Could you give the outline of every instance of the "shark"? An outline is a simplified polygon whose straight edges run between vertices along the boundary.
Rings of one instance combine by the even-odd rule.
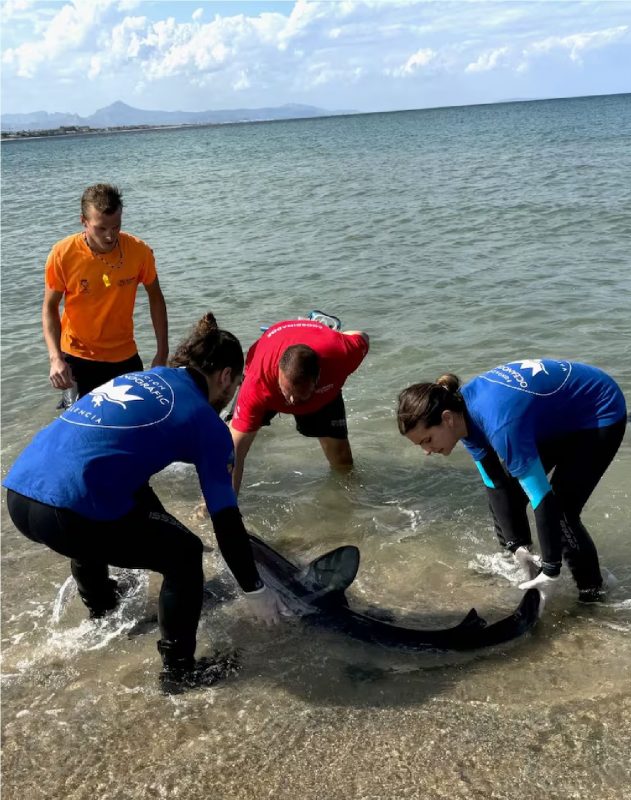
[[[364,612],[352,608],[346,596],[346,591],[354,580],[359,569],[360,553],[357,547],[350,545],[342,546],[324,554],[305,566],[297,565],[253,534],[249,533],[250,544],[259,573],[267,585],[276,592],[289,611],[309,624],[321,626],[362,641],[388,648],[396,648],[408,651],[467,651],[499,645],[518,638],[531,631],[536,624],[542,607],[541,597],[537,588],[526,591],[514,612],[490,624],[472,608],[458,624],[444,628],[419,628],[396,623],[389,612],[379,609]]]

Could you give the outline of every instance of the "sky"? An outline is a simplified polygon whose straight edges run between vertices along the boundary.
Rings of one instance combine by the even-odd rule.
[[[531,99],[631,92],[631,0],[525,0],[333,0],[321,3],[315,0],[206,2],[182,0],[1,0],[2,113],[20,113],[43,110],[87,115],[118,100],[143,109],[198,111],[212,109],[252,108],[302,103],[330,110],[383,111]]]

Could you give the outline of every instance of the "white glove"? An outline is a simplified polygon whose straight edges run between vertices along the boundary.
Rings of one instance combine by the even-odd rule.
[[[520,546],[514,551],[513,556],[515,562],[521,569],[528,580],[534,579],[539,573],[541,569],[541,561],[540,557],[532,554],[528,547],[524,546]]]
[[[275,592],[265,585],[262,588],[245,594],[251,613],[257,621],[264,622],[268,627],[277,624],[281,615],[286,613],[286,608]]]
[[[542,613],[547,602],[553,593],[560,579],[560,575],[552,577],[541,572],[533,579],[519,584],[519,588],[523,590],[534,588],[538,589],[540,593],[541,599],[539,610],[539,617]]]

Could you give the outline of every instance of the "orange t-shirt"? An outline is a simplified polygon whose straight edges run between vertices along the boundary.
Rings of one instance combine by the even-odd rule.
[[[141,240],[129,234],[120,232],[117,245],[112,252],[95,255],[86,243],[83,233],[74,234],[53,245],[46,264],[46,282],[49,288],[64,294],[64,309],[61,321],[61,350],[67,354],[90,360],[113,362],[126,360],[138,352],[134,339],[133,312],[138,284],[151,285],[157,278],[153,250]]]

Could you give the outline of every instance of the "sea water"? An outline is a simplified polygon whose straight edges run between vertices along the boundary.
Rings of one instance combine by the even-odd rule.
[[[370,354],[344,388],[355,467],[348,475],[331,474],[316,441],[300,437],[287,416],[259,434],[247,461],[240,503],[247,526],[301,564],[340,544],[356,544],[362,552],[360,572],[348,595],[352,604],[456,621],[473,605],[491,622],[510,612],[520,600],[517,570],[498,556],[482,483],[468,455],[459,447],[450,459],[426,458],[396,431],[396,394],[407,385],[452,371],[466,379],[503,361],[546,356],[587,361],[611,372],[631,399],[630,319],[631,96],[624,95],[280,122],[5,142],[2,148],[2,475],[37,430],[53,419],[58,396],[47,384],[48,365],[40,324],[44,262],[53,242],[79,229],[79,198],[85,186],[100,181],[117,183],[124,193],[124,228],[152,245],[168,306],[172,347],[208,309],[248,347],[264,325],[319,309],[372,336]],[[68,562],[17,534],[2,507],[3,797],[24,799],[223,798],[512,798],[630,798],[631,690],[628,667],[631,655],[631,441],[629,433],[583,514],[605,566],[617,579],[606,605],[579,607],[568,577],[533,634],[502,648],[467,656],[407,655],[376,649],[291,620],[270,631],[250,622],[241,601],[206,603],[199,631],[199,655],[215,647],[240,651],[240,674],[210,689],[166,699],[157,691],[157,577],[140,573],[133,595],[107,620],[89,623],[68,576]],[[209,544],[214,545],[211,523],[191,516],[200,494],[194,469],[176,464],[152,481],[164,504]],[[135,318],[140,354],[149,365],[155,348],[146,299],[140,288]],[[207,578],[223,573],[215,551],[204,558]]]

